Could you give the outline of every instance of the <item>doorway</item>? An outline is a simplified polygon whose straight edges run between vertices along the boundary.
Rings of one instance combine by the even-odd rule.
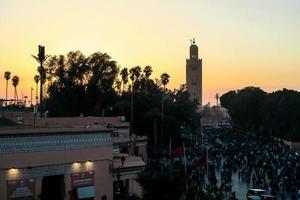
[[[57,175],[53,176],[47,176],[43,177],[42,183],[41,194],[41,200],[64,200],[65,194],[65,188],[64,175]]]

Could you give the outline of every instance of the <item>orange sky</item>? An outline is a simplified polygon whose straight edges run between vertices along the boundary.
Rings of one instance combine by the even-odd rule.
[[[4,72],[8,70],[20,77],[19,95],[30,95],[30,86],[34,86],[33,77],[36,73],[37,64],[30,55],[37,53],[37,47],[40,43],[46,46],[46,53],[50,55],[65,54],[72,50],[79,50],[87,55],[96,51],[107,52],[122,67],[126,67],[151,65],[154,70],[154,77],[158,77],[163,71],[169,73],[171,77],[169,88],[177,88],[180,84],[185,83],[185,60],[188,56],[189,40],[194,37],[199,47],[200,56],[203,60],[203,77],[204,103],[210,102],[215,105],[214,97],[215,93],[223,93],[229,90],[242,88],[250,85],[259,86],[268,91],[287,88],[300,90],[300,1],[296,0],[208,0],[147,0],[143,1],[135,0],[116,0],[112,1],[92,0],[77,0],[69,1],[47,0],[1,0],[0,8],[0,97],[4,97],[5,85],[3,78]],[[8,94],[13,95],[12,86]]]

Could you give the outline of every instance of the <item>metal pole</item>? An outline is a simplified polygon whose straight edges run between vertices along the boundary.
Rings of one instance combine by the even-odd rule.
[[[162,105],[161,120],[161,138],[163,138],[164,126],[164,93],[162,93]]]
[[[40,116],[42,119],[43,111],[43,66],[41,61],[40,66],[41,67],[40,71],[41,69],[40,74]]]

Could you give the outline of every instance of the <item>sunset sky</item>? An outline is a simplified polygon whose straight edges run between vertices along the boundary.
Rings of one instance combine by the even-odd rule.
[[[109,0],[72,0],[67,1],[55,0],[0,0],[0,97],[5,97],[5,82],[3,78],[4,72],[8,70],[20,77],[19,95],[30,95],[30,86],[34,86],[33,77],[36,73],[37,63],[30,55],[37,54],[37,46],[41,44],[45,45],[47,54],[51,55],[64,54],[73,50],[81,50],[85,55],[98,51],[108,53],[122,67],[127,67],[151,65],[154,71],[153,77],[157,77],[164,72],[170,73],[171,79],[168,88],[178,88],[180,84],[185,83],[185,66],[190,44],[189,40],[194,37],[199,48],[200,56],[203,60],[203,76],[204,104],[208,102],[215,104],[214,97],[215,93],[221,94],[229,90],[242,88],[246,86],[259,86],[268,91],[286,88],[300,90],[300,0]],[[10,83],[9,95],[14,94]]]

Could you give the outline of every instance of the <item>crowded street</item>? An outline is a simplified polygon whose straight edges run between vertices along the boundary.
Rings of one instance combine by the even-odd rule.
[[[190,175],[192,180],[196,180],[190,185],[204,188],[208,194],[210,194],[210,199],[257,199],[253,196],[259,196],[259,199],[299,199],[300,179],[300,159],[299,154],[287,145],[269,138],[258,138],[250,135],[246,135],[233,132],[233,133],[227,132],[223,134],[207,135],[209,139],[208,150],[208,182],[205,171],[206,165],[199,166],[191,165],[191,170]],[[195,184],[198,180],[200,184]]]

